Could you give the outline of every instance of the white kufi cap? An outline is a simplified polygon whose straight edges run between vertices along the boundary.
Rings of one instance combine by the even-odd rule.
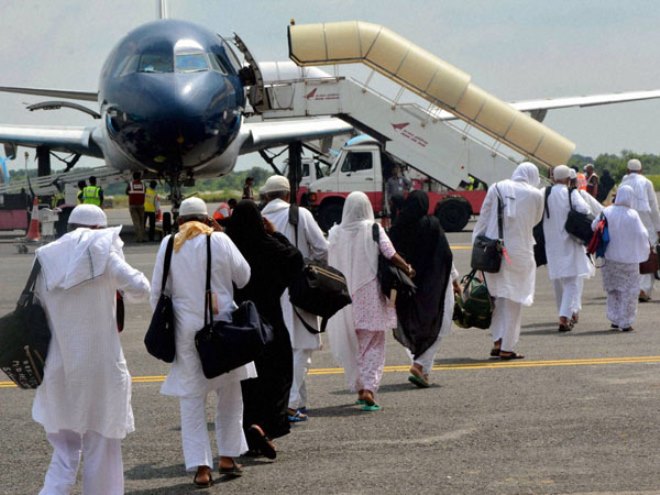
[[[72,224],[93,227],[107,227],[107,217],[103,210],[98,206],[90,204],[82,204],[75,207],[72,211],[68,219],[68,224]]]
[[[628,161],[627,165],[627,169],[631,171],[641,171],[642,167],[640,160],[636,159],[632,159]]]
[[[286,177],[279,175],[274,175],[269,177],[259,191],[260,194],[278,192],[290,192],[290,186],[289,181]]]
[[[192,197],[184,200],[181,204],[179,210],[179,216],[193,216],[197,215],[202,216],[208,216],[208,211],[206,203],[201,199],[197,197]]]
[[[553,178],[556,180],[561,180],[570,178],[570,173],[571,169],[565,165],[557,165],[553,170]]]

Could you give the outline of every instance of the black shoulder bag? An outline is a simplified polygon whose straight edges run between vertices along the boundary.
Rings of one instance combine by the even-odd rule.
[[[315,334],[325,331],[328,319],[344,307],[352,302],[344,276],[339,270],[322,262],[306,259],[301,273],[291,284],[289,288],[289,298],[295,312],[307,330]],[[314,328],[306,323],[296,310],[296,307],[322,318],[320,330]],[[294,226],[296,246],[298,248],[298,205],[291,205],[289,212],[289,223]]]
[[[44,310],[34,296],[34,290],[41,267],[39,262],[36,258],[32,270],[14,311],[0,318],[0,367],[17,386],[24,389],[34,389],[41,385],[51,334]]]
[[[213,378],[253,361],[262,354],[267,343],[273,341],[273,329],[266,321],[261,319],[255,304],[249,300],[242,302],[232,314],[232,322],[221,321],[213,322],[212,296],[210,280],[211,276],[211,235],[207,235],[207,251],[206,284],[204,312],[204,327],[195,333],[195,345],[200,358],[203,374],[208,379]]]
[[[544,218],[542,218],[540,222],[535,225],[533,229],[533,236],[535,241],[534,250],[534,256],[537,267],[542,266],[547,264],[547,257],[545,249],[545,239],[543,227]],[[548,203],[548,198],[553,187],[549,186],[545,188],[544,199],[544,217],[549,218],[550,216],[547,203]]]
[[[168,241],[165,256],[160,296],[144,339],[145,346],[149,354],[165,362],[170,363],[174,361],[176,348],[175,343],[175,333],[173,304],[170,296],[165,294],[165,288],[169,272],[174,240],[174,234],[172,234]]]
[[[390,260],[381,254],[380,249],[378,251],[378,267],[377,276],[382,293],[391,300],[395,300],[398,294],[409,297],[413,295],[417,288],[412,280],[403,270],[398,267]],[[378,246],[380,241],[379,234],[380,230],[378,224],[374,223],[372,227],[372,237]]]
[[[503,252],[503,203],[496,185],[496,191],[498,204],[497,209],[498,233],[498,239],[492,239],[482,234],[478,235],[475,239],[473,246],[471,258],[471,268],[474,270],[479,270],[490,273],[496,273],[500,270]]]
[[[589,244],[593,235],[593,231],[591,225],[594,219],[593,215],[587,213],[583,213],[573,209],[572,200],[572,194],[573,190],[569,189],[568,192],[569,206],[570,208],[564,227],[567,233],[577,242],[585,246]]]

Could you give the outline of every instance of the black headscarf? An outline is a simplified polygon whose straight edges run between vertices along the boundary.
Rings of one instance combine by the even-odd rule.
[[[438,219],[434,216],[428,215],[429,199],[424,191],[417,190],[410,193],[406,199],[402,209],[389,234],[396,250],[415,270],[416,274],[413,280],[417,286],[416,294],[410,298],[398,296],[396,303],[399,324],[394,333],[395,338],[406,347],[417,357],[429,348],[437,340],[444,314],[444,299],[451,272],[453,257],[448,241]],[[446,308],[448,312],[454,308]]]

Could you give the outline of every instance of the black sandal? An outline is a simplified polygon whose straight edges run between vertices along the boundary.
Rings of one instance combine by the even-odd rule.
[[[209,487],[213,485],[213,479],[211,473],[211,468],[207,466],[199,466],[195,475],[193,479],[193,483],[199,487]],[[197,479],[203,473],[208,474],[208,481],[202,482]]]
[[[273,443],[272,442],[258,425],[252,425],[247,430],[246,434],[249,446],[252,448],[252,446],[267,458],[272,460],[276,458],[277,454]]]
[[[239,465],[232,459],[232,467],[226,468],[228,467],[223,467],[219,464],[219,474],[229,478],[233,478],[242,476],[243,472],[240,465]]]
[[[501,360],[505,360],[524,359],[525,357],[524,355],[518,354],[514,352],[504,353],[501,350],[499,356]]]

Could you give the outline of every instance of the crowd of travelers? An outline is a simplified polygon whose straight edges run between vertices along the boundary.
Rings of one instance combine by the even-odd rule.
[[[130,378],[116,326],[116,291],[128,302],[150,301],[155,308],[163,291],[173,300],[176,354],[160,392],[179,399],[183,461],[197,487],[209,487],[214,483],[214,466],[224,479],[244,474],[236,459],[242,455],[277,458],[276,440],[290,432],[291,424],[308,420],[306,377],[315,351],[320,349],[319,318],[290,304],[288,289],[308,259],[326,263],[343,273],[352,302],[330,319],[326,334],[333,355],[344,368],[347,389],[355,393],[356,406],[367,413],[381,409],[378,391],[384,370],[386,333],[393,329],[395,339],[406,348],[410,361],[408,381],[420,388],[429,388],[431,371],[443,337],[450,334],[455,297],[461,297],[462,288],[449,243],[437,217],[428,214],[429,200],[425,191],[413,190],[397,204],[397,216],[388,232],[376,222],[369,198],[363,192],[352,192],[345,201],[341,222],[330,229],[327,239],[308,210],[290,206],[290,186],[286,177],[272,176],[259,191],[261,205],[254,202],[251,182],[222,226],[210,216],[205,202],[192,196],[180,204],[177,233],[163,239],[157,254],[151,281],[125,261],[119,227],[109,227],[100,204],[79,204],[68,218],[69,233],[36,251],[42,270],[35,287],[53,332],[45,372],[34,401],[32,418],[43,426],[54,452],[40,495],[71,493],[82,457],[82,479],[84,493],[124,494],[121,439],[134,430]],[[533,304],[536,273],[534,227],[542,222],[549,277],[556,297],[559,332],[571,332],[579,320],[583,282],[596,272],[584,245],[577,242],[563,229],[571,209],[594,215],[593,227],[606,218],[610,236],[602,270],[608,317],[613,329],[632,332],[638,303],[651,299],[654,275],[639,275],[638,264],[646,259],[660,232],[660,214],[653,186],[643,175],[640,160],[631,160],[611,206],[602,207],[603,187],[590,164],[579,174],[564,165],[554,167],[551,186],[541,190],[538,167],[526,161],[518,166],[510,179],[490,185],[473,234],[501,239],[507,256],[498,272],[484,274],[493,304],[490,358],[505,360],[524,358],[514,349],[520,337],[522,308]],[[256,360],[211,379],[204,376],[195,344],[195,333],[205,324],[205,278],[207,258],[211,260],[209,278],[213,320],[229,322],[236,305],[249,299],[272,328],[272,338]],[[379,257],[386,258],[415,282],[415,294],[391,300],[379,287]],[[136,224],[144,227],[144,187],[137,176],[129,186],[131,216]],[[206,406],[210,393],[215,393],[215,436],[219,458],[215,465],[207,425]],[[170,273],[163,285],[165,259]],[[147,233],[137,232],[139,242]]]

